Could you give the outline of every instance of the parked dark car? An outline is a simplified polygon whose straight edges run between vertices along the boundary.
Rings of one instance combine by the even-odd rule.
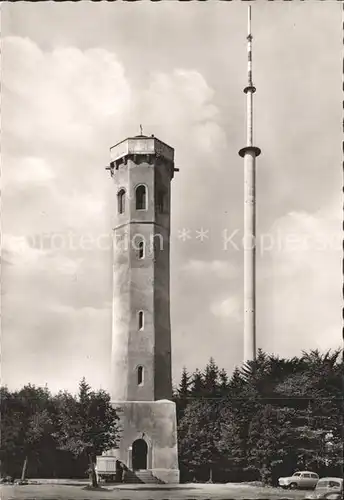
[[[326,477],[319,480],[314,491],[310,494],[306,496],[306,499],[313,500],[343,500],[343,479],[334,477]]]

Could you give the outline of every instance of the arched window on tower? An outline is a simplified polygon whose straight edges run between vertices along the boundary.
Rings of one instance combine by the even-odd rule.
[[[144,370],[142,366],[138,366],[137,371],[137,384],[142,386],[144,381]]]
[[[120,189],[117,195],[118,211],[119,214],[123,214],[125,210],[125,191],[124,189]]]
[[[136,209],[139,210],[145,210],[147,207],[147,194],[146,187],[143,185],[139,185],[136,189]]]
[[[138,314],[138,328],[139,330],[143,330],[144,326],[144,315],[143,311],[139,311]]]
[[[138,245],[138,257],[139,259],[143,259],[144,257],[144,247],[145,249],[144,241],[140,241]]]

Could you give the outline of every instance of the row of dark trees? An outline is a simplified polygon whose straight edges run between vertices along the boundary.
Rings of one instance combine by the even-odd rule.
[[[343,467],[342,433],[343,425],[343,364],[340,350],[323,354],[313,351],[291,359],[284,359],[259,351],[257,359],[234,371],[231,377],[211,359],[203,371],[197,370],[190,375],[184,368],[179,386],[173,392],[177,407],[179,460],[182,481],[261,481],[274,484],[279,476],[288,475],[297,469],[309,469],[323,475],[340,475]],[[47,388],[39,388],[29,385],[18,391],[11,392],[5,387],[0,388],[1,432],[0,454],[1,473],[16,477],[59,477],[70,478],[85,477],[87,469],[95,486],[94,460],[97,455],[116,446],[119,437],[118,418],[110,403],[110,396],[104,391],[92,391],[83,378],[76,397],[64,391],[53,397]]]
[[[191,375],[184,369],[179,386],[175,391],[174,397],[177,405],[180,466],[183,480],[216,481],[261,481],[265,483],[276,484],[278,477],[292,474],[296,469],[311,470],[323,475],[343,475],[343,363],[340,350],[322,354],[316,350],[291,359],[284,359],[259,351],[256,361],[247,363],[240,369],[236,369],[230,379],[211,358],[203,373],[197,370]]]
[[[67,392],[61,392],[53,397],[47,388],[38,388],[29,384],[18,391],[11,392],[5,387],[0,388],[1,422],[1,444],[0,448],[1,474],[24,480],[26,476],[33,477],[55,477],[72,478],[90,476],[94,487],[98,484],[94,468],[95,457],[105,450],[115,447],[118,441],[118,418],[110,403],[109,395],[101,390],[94,393],[84,379],[80,382],[78,395],[74,396]]]

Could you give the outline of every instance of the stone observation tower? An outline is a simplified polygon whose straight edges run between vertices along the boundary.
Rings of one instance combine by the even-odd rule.
[[[113,313],[111,367],[111,400],[120,417],[121,435],[118,450],[114,450],[119,460],[139,477],[144,472],[142,480],[149,475],[166,483],[179,483],[177,440],[176,408],[172,400],[170,305],[170,233],[171,181],[176,170],[174,166],[174,149],[152,136],[139,135],[125,140],[110,148],[111,162],[109,168],[114,187],[113,226]]]

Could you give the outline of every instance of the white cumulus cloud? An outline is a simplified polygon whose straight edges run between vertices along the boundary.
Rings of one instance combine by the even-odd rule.
[[[223,318],[230,318],[236,321],[240,321],[240,303],[238,298],[234,296],[220,300],[216,301],[211,304],[210,309],[212,313],[216,316]]]

